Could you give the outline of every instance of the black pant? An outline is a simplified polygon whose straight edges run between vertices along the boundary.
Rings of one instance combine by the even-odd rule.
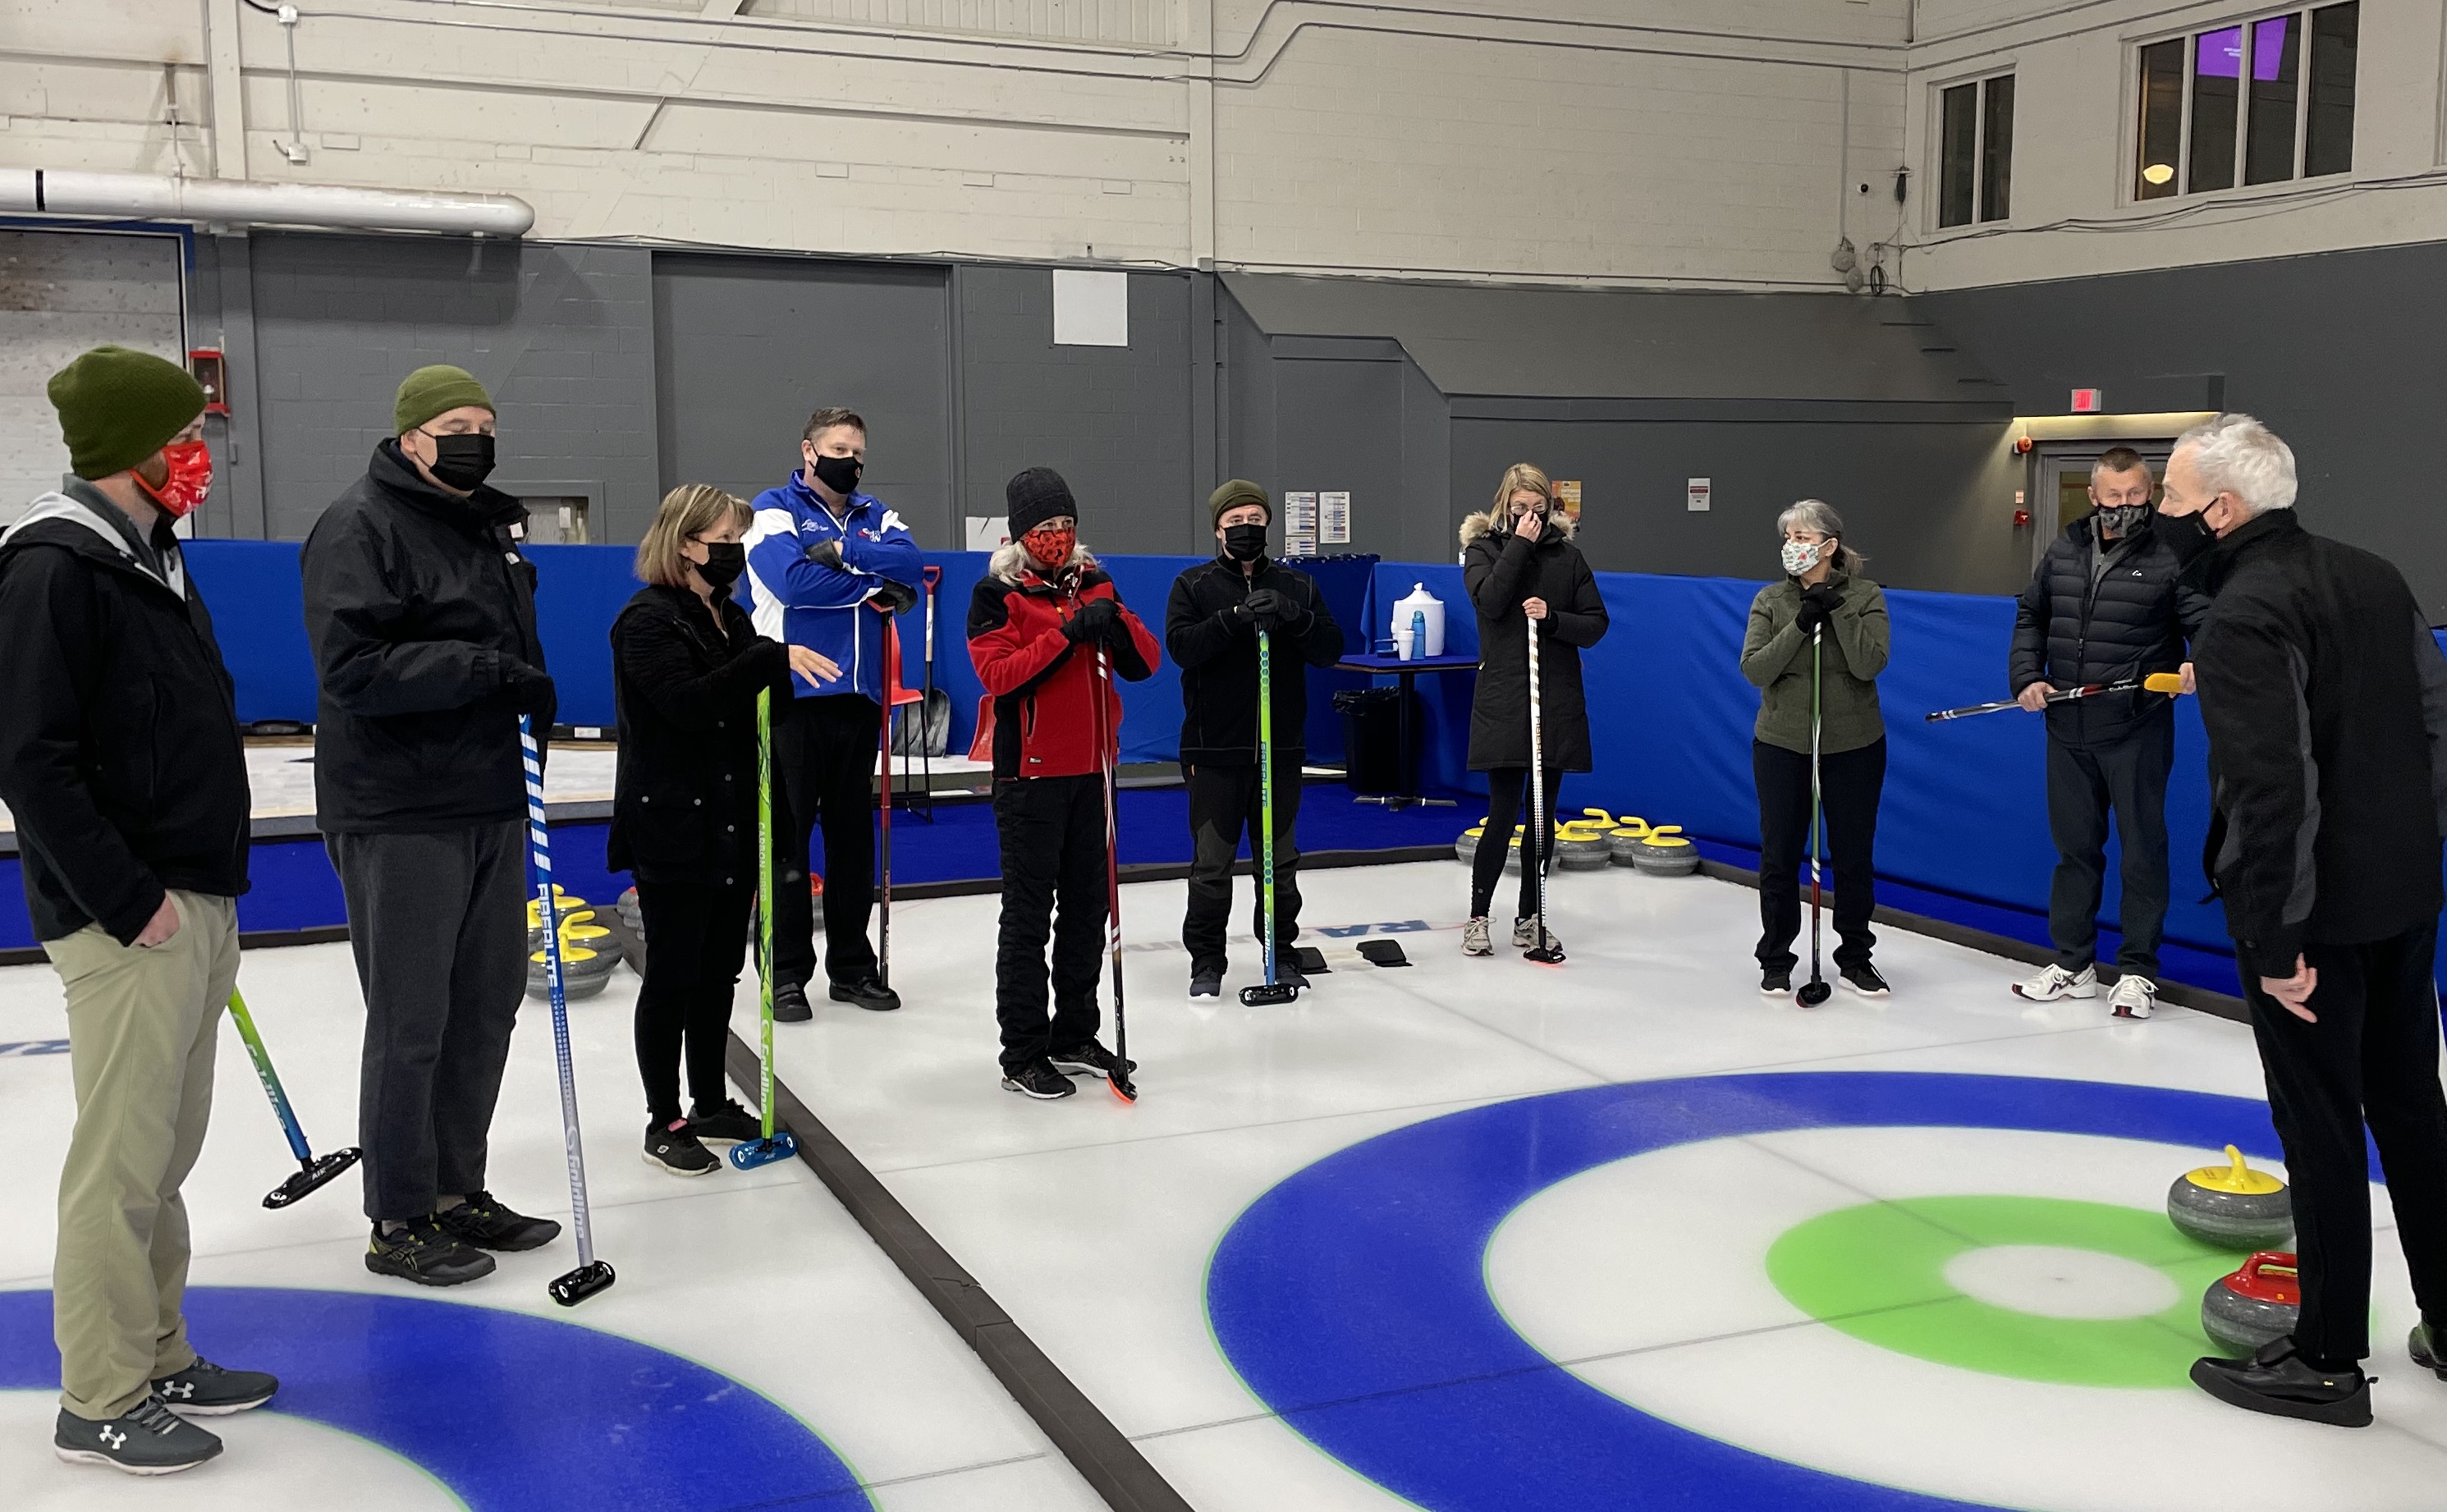
[[[2354,945],[2308,944],[2302,953],[2320,979],[2307,1006],[2319,1021],[2305,1024],[2262,992],[2255,976],[2245,980],[2274,1122],[2286,1151],[2304,1301],[2294,1338],[2305,1356],[2337,1366],[2366,1356],[2372,1238],[2364,1124],[2378,1147],[2417,1301],[2434,1328],[2447,1326],[2447,1103],[2439,1079],[2440,1014],[2432,972],[2438,924],[2433,920],[2386,941]]]
[[[1262,857],[1259,853],[1262,832],[1261,767],[1250,765],[1206,765],[1188,768],[1186,773],[1193,853],[1182,935],[1193,976],[1205,972],[1223,973],[1227,967],[1225,940],[1239,850],[1244,832],[1252,850],[1251,876],[1258,880],[1251,917],[1253,936],[1262,945],[1266,937]],[[1299,763],[1278,760],[1273,777],[1274,857],[1278,959],[1286,961],[1298,933],[1301,901],[1297,880],[1300,857],[1294,830],[1302,792]]]
[[[725,1057],[735,987],[747,950],[747,927],[756,896],[753,887],[643,882],[636,884],[647,947],[646,973],[637,999],[634,1023],[635,1049],[650,1117],[661,1125],[681,1117],[679,1068],[684,1047],[689,1088],[698,1112],[716,1110],[728,1101]]]
[[[1510,848],[1511,833],[1527,789],[1527,766],[1496,767],[1488,771],[1489,794],[1487,820],[1472,862],[1470,917],[1487,917]],[[1537,915],[1538,866],[1551,865],[1556,812],[1563,772],[1550,769],[1544,772],[1543,796],[1547,833],[1536,838],[1524,829],[1522,875],[1516,917],[1528,917]]]
[[[1826,854],[1832,860],[1833,914],[1839,943],[1832,955],[1838,970],[1870,962],[1876,939],[1868,925],[1874,909],[1874,841],[1887,759],[1887,743],[1883,737],[1869,746],[1819,757]],[[1760,881],[1762,935],[1755,953],[1763,971],[1793,970],[1798,960],[1792,947],[1803,923],[1798,872],[1809,857],[1812,826],[1811,755],[1754,740],[1754,764],[1762,838]]]
[[[993,800],[1000,842],[1001,903],[996,958],[996,1011],[1001,1041],[1001,1066],[1010,1072],[1053,1051],[1072,1049],[1096,1036],[1100,1022],[1097,997],[1108,901],[1106,839],[1101,776],[1091,774],[999,782]],[[1052,1016],[1049,1022],[1046,945],[1050,922],[1053,941],[1051,975]]]
[[[2046,772],[2050,829],[2060,859],[2054,873],[2050,898],[2050,930],[2058,964],[2076,973],[2094,963],[2111,810],[2121,845],[2121,945],[2116,963],[2120,972],[2154,979],[2169,895],[2169,862],[2164,800],[2173,757],[2174,736],[2172,714],[2162,714],[2114,744],[2084,748],[2048,740]]]
[[[406,1220],[433,1213],[440,1196],[463,1196],[484,1188],[490,1126],[526,978],[527,834],[523,822],[511,821],[433,833],[330,835],[326,848],[344,889],[352,952],[368,1013],[361,1067],[359,1142],[364,1150],[365,1214],[375,1220]]]
[[[861,694],[844,693],[790,700],[774,724],[774,755],[788,818],[777,813],[774,971],[776,984],[805,987],[814,977],[813,912],[809,898],[810,830],[820,822],[823,836],[826,976],[834,983],[853,984],[875,978],[879,963],[866,931],[874,901],[876,773],[881,745],[882,707]]]

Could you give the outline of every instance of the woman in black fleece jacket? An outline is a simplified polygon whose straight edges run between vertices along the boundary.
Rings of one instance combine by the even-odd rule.
[[[793,672],[814,682],[838,679],[839,666],[810,650],[763,638],[729,592],[746,562],[741,539],[752,517],[746,501],[707,485],[691,483],[667,495],[636,555],[636,573],[645,582],[611,628],[617,717],[618,765],[607,863],[635,874],[647,945],[646,973],[635,1011],[635,1045],[650,1112],[643,1154],[648,1162],[681,1177],[708,1174],[720,1165],[702,1142],[735,1143],[759,1137],[762,1124],[727,1095],[724,1063],[728,1026],[758,881],[756,696],[763,690],[787,699]],[[683,1044],[694,1106],[692,1118],[680,1113],[678,1068]]]

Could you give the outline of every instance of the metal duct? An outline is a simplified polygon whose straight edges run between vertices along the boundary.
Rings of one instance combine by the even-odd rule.
[[[518,198],[48,169],[0,169],[0,213],[336,229],[424,232],[518,237],[533,227],[533,208]]]

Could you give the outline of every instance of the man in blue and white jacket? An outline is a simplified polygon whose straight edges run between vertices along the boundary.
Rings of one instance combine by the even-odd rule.
[[[782,828],[773,936],[775,1017],[793,1022],[811,1018],[805,989],[814,974],[813,918],[806,878],[810,826],[821,822],[824,841],[825,966],[832,999],[881,1011],[899,1008],[900,999],[880,977],[877,955],[866,935],[873,900],[873,783],[882,726],[886,618],[914,603],[922,565],[920,551],[897,513],[857,488],[867,450],[863,420],[849,409],[826,406],[812,414],[802,438],[803,469],[755,499],[743,587],[758,633],[815,651],[843,668],[842,679],[820,688],[799,684],[790,709],[775,710],[775,758],[788,817]]]

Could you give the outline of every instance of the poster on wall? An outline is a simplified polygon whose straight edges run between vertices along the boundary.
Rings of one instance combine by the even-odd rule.
[[[1556,506],[1562,517],[1576,528],[1581,520],[1583,499],[1583,482],[1576,481],[1554,481],[1551,484]]]
[[[1691,478],[1686,481],[1686,512],[1707,512],[1711,511],[1712,481],[1705,478]]]
[[[1318,493],[1318,540],[1320,545],[1349,545],[1351,539],[1351,494],[1347,491],[1332,491]]]
[[[1284,522],[1283,556],[1287,558],[1315,556],[1317,543],[1318,495],[1313,491],[1287,491],[1282,497]]]

